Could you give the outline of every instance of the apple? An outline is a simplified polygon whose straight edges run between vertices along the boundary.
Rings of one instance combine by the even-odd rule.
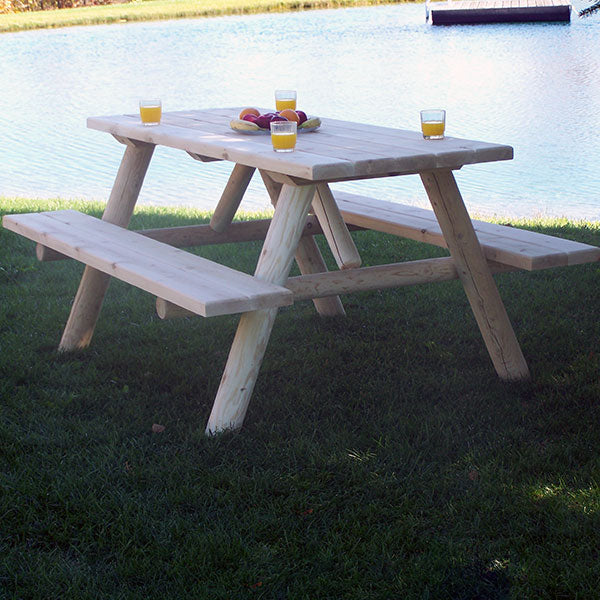
[[[282,117],[276,113],[266,113],[257,117],[255,123],[260,127],[264,129],[269,129],[271,121],[286,121],[285,117]]]
[[[270,124],[271,116],[268,114],[263,114],[256,118],[256,119],[255,123],[260,127],[264,129],[268,129]]]
[[[256,122],[258,118],[256,115],[251,114],[247,114],[243,116],[242,119],[253,123],[257,123]]]
[[[295,111],[299,118],[299,122],[298,123],[299,125],[307,121],[307,116],[305,112],[300,110],[297,110]]]

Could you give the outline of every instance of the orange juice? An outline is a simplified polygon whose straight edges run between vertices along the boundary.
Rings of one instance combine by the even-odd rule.
[[[141,120],[143,124],[158,124],[161,119],[161,105],[140,105],[140,114]]]
[[[422,132],[424,137],[429,138],[439,138],[443,137],[445,128],[445,123],[442,121],[426,121],[421,123]]]
[[[281,111],[285,109],[289,109],[296,110],[296,98],[290,98],[288,99],[276,99],[276,110]]]
[[[291,151],[295,148],[297,137],[297,133],[271,133],[271,139],[274,150],[279,151]]]

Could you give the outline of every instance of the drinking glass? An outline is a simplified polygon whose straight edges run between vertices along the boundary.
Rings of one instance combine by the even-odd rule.
[[[295,90],[275,90],[275,98],[276,110],[279,111],[283,110],[287,108],[294,110],[296,109],[296,102],[297,96]]]
[[[162,104],[160,99],[151,99],[147,100],[140,100],[139,105],[140,115],[143,126],[151,126],[158,125],[160,122],[162,114]]]
[[[271,139],[272,145],[275,152],[292,152],[295,148],[297,137],[297,123],[294,121],[273,121],[270,123]]]
[[[420,111],[421,123],[421,128],[424,139],[431,140],[438,140],[444,138],[445,129],[446,111],[442,109],[429,109]]]

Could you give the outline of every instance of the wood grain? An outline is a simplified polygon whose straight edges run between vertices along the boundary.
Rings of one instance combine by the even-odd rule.
[[[337,264],[340,269],[357,268],[361,265],[361,258],[337,205],[328,184],[317,184],[315,196],[312,202],[312,207],[322,229],[331,251]]]
[[[480,246],[474,229],[451,171],[447,169],[421,173],[421,178],[443,233],[461,281],[496,371],[502,379],[513,380],[520,380],[529,378],[529,370],[488,265]]]
[[[276,315],[277,308],[246,313],[241,316],[239,324],[206,429],[207,434],[212,434],[228,429],[236,429],[242,426],[243,422]],[[284,186],[279,196],[272,223],[266,238],[255,272],[255,278],[281,286],[287,278],[289,271],[315,189],[315,186],[296,187]]]
[[[600,261],[600,248],[582,243],[513,227],[476,220],[471,220],[486,259],[528,271]],[[334,196],[346,223],[408,238],[442,247],[447,246],[440,226],[433,211],[399,203],[382,201],[372,198],[349,193],[336,191]]]
[[[182,250],[178,249],[76,211],[64,210],[60,211],[9,216],[4,223],[5,227],[44,244],[108,275],[115,277],[199,315],[208,317],[292,304],[292,294],[284,288],[260,281],[251,276]]]
[[[177,148],[198,156],[225,160],[310,181],[327,181],[388,176],[392,174],[416,173],[420,170],[449,167],[458,168],[465,164],[512,159],[513,151],[510,146],[449,137],[434,144],[424,140],[419,132],[359,124],[322,117],[322,127],[317,131],[298,135],[296,150],[291,153],[274,153],[268,135],[247,135],[231,130],[228,122],[239,114],[239,107],[224,109],[192,110],[164,113],[161,124],[151,128],[141,126],[138,115],[120,115],[104,117],[90,117],[87,122],[88,127],[131,139]]]
[[[303,236],[299,241],[295,255],[295,259],[302,274],[307,274],[327,272],[327,267],[319,248],[314,240]],[[325,298],[314,298],[313,303],[319,315],[323,317],[341,316],[345,316],[345,311],[340,297],[330,296]],[[283,185],[273,180],[269,173],[265,171],[260,171],[261,176],[271,199],[273,206],[276,206],[278,198]],[[322,233],[322,229],[316,216],[308,215],[307,223],[313,220],[317,225],[320,232]]]
[[[211,218],[210,227],[217,232],[223,232],[229,227],[237,211],[249,184],[255,171],[253,167],[236,164],[234,167],[219,201]]]
[[[87,347],[90,343],[110,280],[110,276],[89,266],[86,266],[66,325],[59,346],[59,351],[68,351]],[[124,227],[128,227],[147,169],[154,151],[155,145],[139,142],[135,144],[127,144],[113,187],[102,218],[105,222]]]

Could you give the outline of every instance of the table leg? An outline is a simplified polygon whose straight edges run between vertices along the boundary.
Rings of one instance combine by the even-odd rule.
[[[217,232],[223,232],[229,227],[237,211],[249,184],[255,171],[255,168],[239,164],[235,164],[224,191],[210,221],[210,228]]]
[[[228,429],[236,429],[242,426],[250,399],[259,371],[277,312],[277,308],[244,313],[241,317],[206,429],[207,434],[212,434]],[[306,219],[315,188],[314,185],[299,187],[284,185],[279,196],[275,212],[260,255],[255,274],[258,279],[282,285],[286,281]]]
[[[68,351],[87,347],[90,343],[101,308],[110,280],[110,276],[86,265],[59,347],[59,351]],[[106,221],[124,227],[128,227],[155,145],[137,142],[127,144],[120,167],[102,218]]]
[[[315,196],[312,203],[312,207],[324,233],[331,251],[340,269],[352,269],[361,267],[361,258],[336,203],[328,184],[324,183],[317,185]]]
[[[301,275],[323,273],[327,272],[328,270],[318,246],[313,236],[305,236],[300,239],[295,256]],[[339,296],[329,296],[321,298],[313,298],[313,303],[319,315],[323,317],[344,316],[346,315],[342,302]]]
[[[299,242],[295,257],[297,264],[302,275],[327,272],[327,267],[317,244],[313,236],[302,236]],[[319,315],[324,317],[335,316],[345,316],[346,314],[341,300],[338,295],[329,297],[313,299],[313,303]],[[273,205],[275,206],[281,190],[282,184],[276,182],[271,179],[267,173],[260,171],[261,176],[271,198]]]
[[[485,343],[497,373],[504,380],[520,380],[529,378],[529,370],[488,265],[480,246],[470,218],[451,170],[447,169],[441,169],[421,173],[421,178],[451,254]]]

